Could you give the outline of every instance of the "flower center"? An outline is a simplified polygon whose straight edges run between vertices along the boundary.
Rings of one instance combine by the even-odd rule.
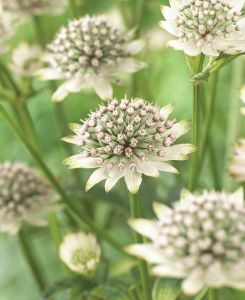
[[[177,18],[177,24],[179,31],[179,36],[182,41],[186,42],[189,40],[193,40],[200,41],[201,46],[201,40],[204,39],[208,42],[212,42],[216,37],[226,38],[233,32],[240,30],[237,24],[240,19],[240,12],[235,11],[232,6],[228,1],[224,0],[212,0],[208,1],[198,0],[191,0],[189,4],[184,5],[180,10],[180,14]]]

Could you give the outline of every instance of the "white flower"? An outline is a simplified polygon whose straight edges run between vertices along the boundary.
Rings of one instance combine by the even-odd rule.
[[[245,40],[244,36],[245,32],[245,18],[241,15],[245,0],[170,0],[170,7],[162,6],[162,11],[165,21],[160,21],[160,26],[178,39],[169,42],[169,45],[175,48],[175,49],[184,51],[188,56],[195,56],[201,53],[210,56],[218,56],[220,51],[230,54],[232,54],[245,51]]]
[[[236,180],[240,182],[244,182],[245,180],[245,140],[243,139],[241,139],[238,143],[235,148],[235,152],[231,162],[230,165],[229,169],[230,173]]]
[[[156,276],[165,277],[183,278],[182,287],[185,294],[192,295],[198,293],[204,286],[215,288],[219,288],[225,286],[241,289],[245,289],[245,210],[243,202],[243,191],[241,188],[233,194],[220,193],[216,192],[205,192],[199,196],[193,195],[187,191],[183,191],[180,201],[175,203],[173,209],[169,208],[162,204],[155,204],[154,209],[158,218],[155,222],[143,219],[130,220],[131,227],[141,234],[147,237],[151,241],[147,244],[136,244],[127,247],[127,251],[132,254],[141,257],[154,265],[152,271]]]
[[[19,75],[27,77],[31,77],[35,75],[36,71],[43,65],[40,58],[42,52],[41,48],[37,45],[30,45],[26,43],[22,43],[13,51],[12,56],[12,60],[11,67],[13,71]]]
[[[8,49],[7,41],[15,34],[16,30],[16,20],[11,14],[3,12],[0,6],[0,54],[4,52]]]
[[[86,234],[81,232],[79,233],[75,233],[66,235],[59,249],[60,255],[61,260],[73,271],[82,274],[86,274],[91,271],[95,270],[99,263],[101,254],[101,250],[100,246],[97,241],[95,236],[91,234]]]
[[[173,145],[178,138],[190,130],[190,122],[184,121],[177,123],[173,120],[167,120],[173,109],[172,105],[165,106],[162,109],[141,99],[137,99],[127,100],[126,98],[120,101],[115,99],[109,102],[106,106],[102,106],[96,111],[91,113],[89,117],[81,124],[71,124],[70,128],[74,131],[76,135],[62,139],[67,142],[72,143],[80,147],[81,153],[68,158],[63,162],[71,168],[97,168],[90,177],[86,185],[86,191],[99,182],[105,179],[105,190],[110,191],[120,178],[124,178],[130,192],[135,193],[138,191],[142,180],[142,174],[154,177],[159,177],[159,171],[177,173],[177,170],[166,162],[172,160],[185,160],[190,152],[194,152],[194,146],[189,144],[179,144]]]
[[[132,41],[133,31],[127,34],[123,34],[120,30],[111,25],[104,16],[99,16],[93,17],[87,16],[77,20],[70,21],[67,27],[63,27],[57,34],[54,40],[48,47],[49,51],[46,56],[47,68],[42,69],[38,74],[45,80],[65,80],[53,95],[53,101],[61,101],[70,93],[75,93],[85,89],[93,89],[98,95],[103,100],[112,98],[112,89],[110,81],[118,82],[120,75],[133,73],[146,66],[141,62],[133,59],[133,55],[137,54],[142,48],[143,44],[141,40],[136,40]]]
[[[16,14],[25,15],[25,16],[36,15],[48,14],[49,15],[54,14],[58,14],[63,13],[66,5],[66,1],[64,0],[59,0],[58,4],[56,0],[0,0],[0,5],[4,11]]]
[[[36,172],[21,163],[12,164],[8,162],[0,165],[0,231],[15,235],[20,229],[23,222],[29,223],[30,225],[37,226],[43,226],[47,225],[47,221],[44,219],[44,215],[50,212],[55,211],[59,208],[53,201],[54,195],[49,184],[40,177]]]

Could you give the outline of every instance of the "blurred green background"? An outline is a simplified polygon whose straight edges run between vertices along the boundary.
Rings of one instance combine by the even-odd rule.
[[[134,94],[145,99],[163,106],[169,103],[175,103],[175,109],[172,116],[178,120],[185,119],[191,119],[192,101],[192,90],[184,54],[165,47],[166,34],[158,28],[158,22],[162,18],[159,7],[165,1],[153,0],[146,0],[145,9],[141,26],[141,37],[147,39],[147,47],[139,58],[148,63],[149,67],[136,75],[137,89]],[[67,155],[60,140],[62,136],[55,114],[55,105],[50,101],[51,89],[47,85],[47,89],[30,101],[29,106],[41,146],[40,150],[44,159],[67,189],[73,189],[73,180],[71,172],[67,170],[62,161]],[[38,299],[38,293],[30,272],[21,255],[16,238],[2,235],[0,237],[0,300],[33,300]],[[225,148],[227,137],[229,131],[228,120],[230,109],[233,105],[239,105],[239,96],[240,78],[236,78],[238,69],[244,64],[242,59],[222,69],[220,77],[215,112],[215,119],[211,134],[216,154],[219,178],[222,179],[226,170],[225,159],[226,155]],[[124,183],[118,184],[112,193],[107,195],[103,190],[103,182],[89,192],[92,210],[91,218],[95,217],[99,224],[125,244],[132,242],[130,231],[126,223],[128,217],[128,199]],[[175,163],[180,171],[180,176],[166,173],[161,175],[160,179],[154,179],[144,178],[143,184],[141,188],[145,210],[149,216],[153,216],[151,206],[152,201],[163,201],[169,203],[178,199],[179,190],[187,184],[189,167],[189,161]],[[49,285],[65,276],[59,263],[56,250],[51,240],[49,229],[28,229],[29,238],[40,261],[40,265]],[[112,10],[123,14],[127,21],[128,28],[134,26],[135,1],[97,0],[82,0],[81,5],[81,14],[91,14],[110,13]],[[1,144],[0,161],[24,161],[34,166],[33,160],[6,125],[0,120],[0,140]],[[98,97],[93,94],[80,94],[71,95],[65,99],[64,105],[68,115],[69,122],[77,122],[100,104]],[[41,18],[46,41],[50,41],[60,24],[66,24],[69,12],[65,15],[49,17],[45,16]],[[12,41],[12,48],[22,41],[36,42],[36,33],[32,21],[20,26],[17,35]],[[113,265],[112,272],[120,277],[128,265],[122,256],[108,246],[104,244],[104,255],[112,260],[123,259]],[[210,170],[210,162],[207,158],[199,185],[200,189],[214,187],[213,179]],[[118,98],[131,94],[131,80],[129,79],[125,86],[119,87],[114,86],[114,95]],[[82,171],[81,185],[75,194],[76,201],[80,201],[79,196],[79,189],[84,189],[84,181],[88,178],[89,172]],[[243,120],[239,120],[237,136],[242,136]],[[68,293],[60,293],[55,299],[69,299]],[[187,134],[182,141],[190,142],[190,134]],[[245,299],[245,295],[237,294],[236,300]],[[69,228],[64,225],[63,232],[67,232]],[[235,188],[232,181],[228,188]],[[11,52],[6,55],[6,60],[10,58]],[[35,84],[43,86],[43,83],[37,82]]]

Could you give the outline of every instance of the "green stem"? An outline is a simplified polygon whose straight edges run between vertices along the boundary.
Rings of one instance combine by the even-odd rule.
[[[205,286],[195,298],[194,300],[202,300],[204,298],[208,291],[208,288],[206,287]]]
[[[233,62],[232,67],[232,80],[230,90],[230,98],[228,112],[229,112],[228,119],[227,136],[226,141],[226,145],[225,150],[226,148],[225,161],[225,168],[224,172],[223,185],[226,189],[228,191],[231,189],[232,181],[228,171],[229,169],[230,159],[232,156],[234,150],[233,147],[235,143],[237,136],[237,131],[239,127],[240,115],[240,104],[239,89],[243,81],[243,67],[241,61],[238,59]]]
[[[208,300],[219,300],[219,297],[218,290],[213,289],[209,289],[208,292]]]
[[[209,149],[209,156],[211,169],[213,178],[214,186],[215,190],[219,190],[218,191],[222,189],[222,185],[221,181],[220,174],[218,166],[218,158],[215,151],[214,146],[210,140]]]
[[[39,268],[36,262],[35,257],[32,252],[29,245],[27,238],[24,232],[22,231],[20,231],[18,235],[18,237],[20,248],[24,257],[25,257],[26,261],[28,264],[34,278],[41,293],[42,292],[43,292],[45,288],[45,284],[41,273]]]
[[[212,82],[210,95],[210,99],[207,111],[205,112],[206,118],[204,126],[204,130],[200,144],[199,151],[199,158],[200,156],[199,163],[197,173],[195,177],[195,180],[193,185],[193,189],[195,189],[198,183],[198,180],[202,170],[206,155],[206,154],[208,147],[208,143],[214,117],[215,101],[217,89],[218,77],[218,72],[217,72],[213,74]]]
[[[57,217],[55,213],[51,213],[49,216],[49,223],[50,231],[56,247],[56,249],[59,249],[60,243],[61,245],[62,238],[60,230],[59,223]]]
[[[140,277],[144,294],[144,300],[151,300],[151,293],[150,280],[148,272],[147,264],[144,261],[140,260],[139,263],[139,267]],[[137,195],[130,193],[130,210],[131,218],[138,218],[142,217],[141,211],[140,208],[141,204],[141,200],[138,193]],[[138,243],[143,243],[144,241],[142,236],[135,232],[133,232],[134,234],[135,242]]]
[[[45,34],[44,32],[42,20],[40,16],[33,16],[33,20],[35,28],[37,39],[41,47],[44,48],[46,44],[45,38]]]
[[[120,244],[105,232],[93,223],[87,215],[81,210],[78,215],[76,205],[70,201],[68,196],[65,191],[51,171],[42,159],[35,147],[30,143],[26,137],[18,127],[15,122],[9,114],[1,104],[0,107],[0,114],[8,125],[19,139],[21,140],[32,157],[43,172],[46,176],[57,192],[61,197],[66,208],[71,217],[75,219],[80,226],[85,224],[99,236],[103,238],[120,252],[124,253],[124,252]]]
[[[76,4],[75,0],[69,0],[69,4],[71,15],[73,18],[78,17],[79,15]]]
[[[199,148],[198,137],[199,131],[199,127],[200,107],[199,103],[202,99],[201,98],[201,85],[195,82],[193,84],[193,98],[192,119],[192,144],[196,146],[198,150]],[[198,165],[198,152],[199,151],[197,151],[192,154],[191,167],[190,173],[189,188],[190,191],[193,191],[195,187],[196,173],[197,175]],[[204,62],[205,58],[206,57],[202,54],[199,59],[199,64],[198,62],[197,70],[194,71],[198,74],[202,69]]]
[[[2,73],[5,77],[8,83],[15,93],[17,97],[18,96],[20,95],[20,90],[18,86],[12,77],[12,76],[7,66],[0,60],[0,69]]]

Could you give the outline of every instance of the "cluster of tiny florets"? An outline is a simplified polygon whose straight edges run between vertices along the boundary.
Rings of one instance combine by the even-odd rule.
[[[118,29],[111,25],[104,16],[92,17],[87,16],[77,20],[70,21],[67,27],[64,27],[59,31],[54,40],[48,47],[49,51],[53,54],[53,61],[54,67],[57,66],[66,74],[68,78],[78,72],[84,73],[86,71],[90,68],[97,69],[104,65],[111,65],[117,62],[118,58],[123,58],[128,56],[127,52],[124,48],[125,44],[128,40],[126,36]]]
[[[57,2],[53,0],[1,0],[1,2],[0,3],[4,11],[5,10],[11,12],[21,12],[37,14],[44,12],[50,13],[54,10],[58,10],[57,11],[61,9],[61,6],[64,6],[63,2],[65,1],[61,0],[57,8]]]
[[[17,163],[18,164],[5,163],[0,166],[0,211],[4,210],[6,214],[21,215],[27,211],[37,207],[41,204],[47,203],[50,199],[51,192],[51,188],[49,184],[45,181],[34,171],[23,164]]]
[[[191,270],[198,266],[205,268],[218,261],[223,265],[229,266],[231,264],[239,269],[239,262],[245,258],[245,209],[229,199],[225,193],[205,193],[201,196],[195,197],[191,200],[187,200],[176,204],[173,210],[169,210],[163,219],[158,222],[159,232],[158,237],[155,242],[156,246],[164,251],[163,252],[170,260],[181,261],[185,268]]]
[[[164,157],[165,149],[173,144],[176,138],[170,131],[176,120],[167,120],[166,116],[160,113],[160,108],[141,99],[134,99],[132,100],[124,99],[120,101],[114,99],[106,106],[102,106],[95,112],[91,113],[88,119],[84,121],[83,125],[71,124],[71,128],[77,135],[77,145],[82,145],[84,157],[97,157],[98,163],[109,162],[112,164],[117,163],[122,170],[127,162],[131,162],[130,168],[135,168],[134,158],[138,158],[143,161],[147,160],[150,155],[155,155],[159,157]]]
[[[228,1],[224,0],[213,0],[209,1],[203,0],[192,0],[187,4],[183,5],[177,18],[177,26],[179,30],[179,36],[183,42],[187,42],[189,40],[195,38],[197,42],[202,39],[204,39],[208,42],[212,42],[213,38],[217,37],[221,37],[225,38],[229,37],[230,33],[241,30],[237,24],[240,19],[241,13],[233,9],[232,5]]]

